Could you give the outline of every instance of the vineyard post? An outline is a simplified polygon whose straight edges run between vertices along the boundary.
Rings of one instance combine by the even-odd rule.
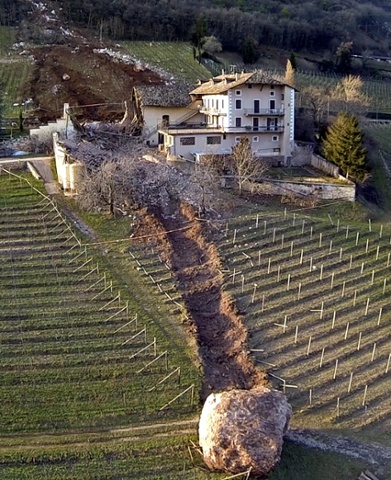
[[[350,261],[349,268],[351,269],[352,268],[352,264],[353,258],[352,253],[350,256]]]
[[[349,233],[349,226],[346,227],[346,232],[345,239],[348,239]]]
[[[290,257],[294,256],[293,255],[294,242],[292,240],[291,242],[291,246]]]
[[[313,236],[313,228],[311,225],[310,232],[310,240],[312,240]]]
[[[369,217],[368,222],[369,232],[373,232],[372,231],[371,219]]]
[[[382,238],[383,228],[383,224],[381,224],[379,234],[379,238]]]
[[[319,368],[322,368],[323,364],[324,355],[325,349],[325,347],[322,348],[322,349],[320,361],[319,366]]]
[[[342,261],[343,252],[343,248],[341,246],[340,251],[339,260]]]
[[[361,346],[362,335],[362,331],[361,333],[360,331],[359,336],[357,347],[357,351],[359,351]]]
[[[350,324],[350,323],[351,322],[347,322],[345,331],[344,340],[348,339],[347,338]]]
[[[277,272],[277,282],[281,281],[280,280],[280,273],[281,267],[279,264]]]
[[[329,252],[330,254],[332,252],[333,242],[332,238],[330,241]]]
[[[293,213],[293,226],[295,226],[296,217],[296,213]]]
[[[390,263],[390,256],[391,254],[389,253],[388,252],[387,261],[387,267],[389,267]]]
[[[331,329],[334,329],[336,317],[336,312],[334,309],[332,323]]]
[[[234,245],[236,241],[237,229],[234,229],[233,242]]]
[[[338,365],[338,359],[336,359],[334,371],[333,376],[333,380],[335,380],[337,375]]]
[[[335,272],[332,272],[331,279],[330,287],[331,291],[333,289],[334,279]]]
[[[367,254],[368,253],[369,245],[369,239],[367,239],[366,242],[366,246],[365,253]]]
[[[340,414],[340,397],[337,397],[336,415],[337,418],[339,418]]]
[[[271,257],[269,257],[268,264],[268,268],[267,273],[270,274],[271,266]]]
[[[372,285],[374,284],[375,270],[372,271],[371,280],[371,285]]]
[[[367,299],[365,311],[365,315],[369,314],[368,313],[369,305],[370,298],[368,297]]]
[[[319,237],[319,249],[322,245],[322,232],[320,232]]]
[[[295,345],[297,344],[298,334],[298,327],[296,324],[295,331],[294,343]]]
[[[255,224],[256,228],[258,228],[259,222],[259,214],[257,214],[256,219],[256,226]]]
[[[297,301],[298,300],[300,300],[301,292],[301,286],[302,286],[301,282],[299,282],[298,289]]]
[[[374,342],[372,351],[371,360],[371,364],[374,361],[376,349],[376,344],[377,346],[376,342]]]
[[[358,246],[359,238],[359,234],[360,236],[359,232],[357,232],[356,237],[356,246]]]
[[[313,266],[313,258],[311,255],[310,260],[309,270],[311,273]]]
[[[387,363],[386,365],[385,374],[387,374],[388,373],[391,359],[391,352],[388,357]]]
[[[383,294],[385,294],[387,280],[386,277],[383,282]]]
[[[281,248],[284,248],[284,234],[282,234],[281,239]]]
[[[362,275],[364,271],[365,266],[365,262],[362,262],[361,267],[361,273],[360,271],[361,275]]]
[[[362,403],[362,407],[366,407],[366,398],[367,396],[368,386],[366,383],[364,390],[363,398]]]
[[[353,303],[353,307],[356,305],[357,291],[356,289],[354,292]]]
[[[241,291],[242,293],[244,292],[244,288],[245,278],[243,273],[241,276],[242,283],[241,281]]]
[[[350,374],[350,377],[348,386],[347,393],[350,393],[351,391],[353,376],[353,370]]]
[[[337,222],[337,234],[339,232],[340,226],[340,220],[338,217]]]
[[[250,303],[254,303],[255,299],[256,291],[258,285],[255,283],[254,284],[253,294],[252,297],[252,302]]]
[[[322,280],[323,278],[323,264],[321,264],[320,273],[320,278],[318,279]]]
[[[259,250],[258,253],[258,266],[260,266],[261,262],[261,250]]]
[[[379,310],[379,312],[377,324],[379,327],[381,320],[383,307],[382,309],[382,306]]]
[[[376,251],[376,259],[377,261],[379,257],[380,247],[378,244]]]
[[[262,233],[266,234],[267,226],[267,222],[268,221],[264,220],[264,232]]]
[[[290,286],[291,274],[288,274],[287,281],[287,288],[286,288],[288,292],[290,290]]]
[[[344,281],[342,286],[342,290],[341,297],[344,297],[345,291],[346,281]]]
[[[299,264],[302,265],[303,261],[304,250],[302,249],[301,248],[301,252]]]
[[[309,405],[312,405],[312,389],[309,389]]]
[[[309,356],[310,352],[311,344],[312,340],[312,336],[310,336],[309,339],[307,347],[307,356]]]

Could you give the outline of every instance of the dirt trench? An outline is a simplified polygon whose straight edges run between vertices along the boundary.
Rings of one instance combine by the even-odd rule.
[[[160,217],[159,222],[167,233],[164,241],[160,243],[167,261],[171,266],[184,300],[198,344],[199,355],[203,365],[204,378],[200,395],[202,402],[212,392],[221,391],[235,388],[248,389],[260,384],[267,384],[266,375],[255,367],[249,356],[247,348],[247,332],[238,314],[234,303],[222,289],[223,278],[220,272],[220,264],[217,249],[212,241],[207,240],[206,223],[197,220],[191,208],[182,205],[175,217]]]

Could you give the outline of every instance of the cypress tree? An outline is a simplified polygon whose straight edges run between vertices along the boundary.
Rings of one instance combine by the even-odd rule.
[[[362,181],[365,175],[368,170],[367,165],[366,150],[363,146],[363,134],[356,117],[341,111],[337,116],[334,122],[328,127],[322,146],[322,152],[325,158],[339,166],[343,174],[356,181]]]

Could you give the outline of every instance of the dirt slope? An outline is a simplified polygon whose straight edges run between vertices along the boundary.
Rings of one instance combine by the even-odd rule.
[[[267,384],[266,375],[255,368],[248,354],[247,345],[247,331],[244,327],[238,314],[234,303],[222,289],[222,277],[219,270],[220,266],[217,249],[213,242],[208,240],[204,222],[197,220],[191,208],[182,205],[175,216],[156,216],[152,219],[144,218],[144,230],[151,232],[151,228],[167,232],[164,240],[158,244],[177,279],[178,287],[182,294],[191,320],[191,328],[197,339],[199,353],[203,366],[204,376],[201,397],[202,402],[212,392],[236,388],[249,389],[258,384]]]

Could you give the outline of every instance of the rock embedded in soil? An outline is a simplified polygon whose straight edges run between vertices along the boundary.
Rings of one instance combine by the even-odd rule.
[[[199,442],[202,449],[205,462],[211,470],[228,472],[234,474],[244,472],[251,468],[251,473],[257,476],[264,475],[274,467],[280,458],[283,442],[283,436],[288,427],[292,412],[291,408],[285,396],[280,392],[264,387],[258,387],[251,390],[233,390],[209,395],[204,405],[200,419],[199,428]]]

